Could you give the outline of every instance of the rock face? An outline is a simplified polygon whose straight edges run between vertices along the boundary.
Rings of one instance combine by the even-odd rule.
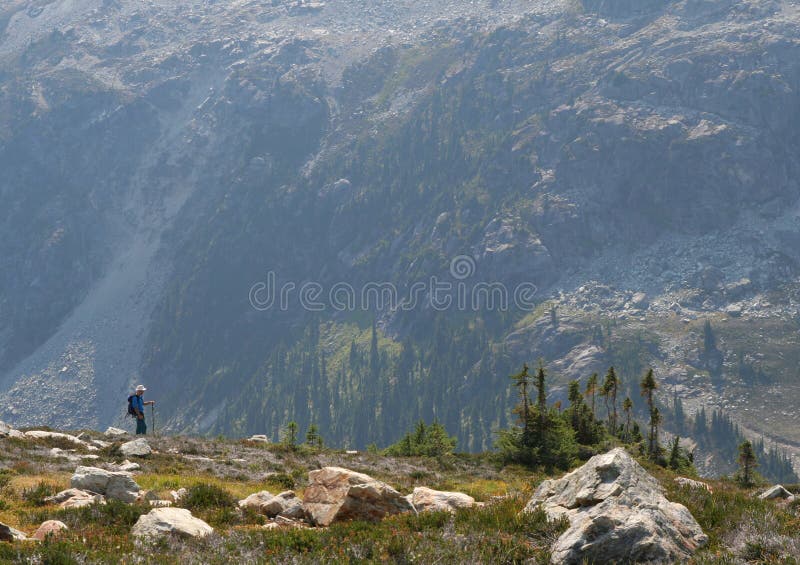
[[[141,489],[133,479],[131,473],[119,471],[109,471],[94,467],[81,467],[77,468],[71,480],[71,487],[103,495],[107,498],[120,500],[127,503],[135,502]]]
[[[685,506],[668,501],[663,495],[661,486],[621,447],[607,453],[593,457],[585,465],[557,480],[546,480],[537,489],[524,511],[529,512],[542,507],[551,519],[568,518],[570,528],[552,546],[552,563],[579,564],[587,560],[597,562],[637,562],[662,563],[685,562],[695,550],[705,545],[708,539]]]
[[[136,537],[144,537],[148,538],[161,537],[168,535],[175,535],[183,537],[203,538],[213,533],[213,528],[203,521],[194,517],[187,509],[171,508],[157,508],[152,510],[147,515],[142,515],[132,529],[132,535]]]
[[[31,537],[38,540],[43,541],[49,536],[56,537],[63,531],[69,529],[63,522],[56,520],[48,520],[41,524],[34,534]]]
[[[336,467],[326,467],[309,473],[309,485],[304,494],[303,504],[313,523],[320,526],[327,526],[333,523],[350,520],[378,521],[386,516],[414,510],[410,502],[397,491],[385,483],[378,481],[367,475]]]
[[[453,511],[458,508],[464,508],[474,506],[476,501],[472,497],[462,493],[455,492],[439,491],[424,487],[416,487],[411,495],[407,497],[417,511]]]
[[[143,437],[135,440],[125,443],[120,446],[120,450],[122,454],[128,457],[134,456],[137,457],[145,457],[151,454],[152,450],[147,441]]]
[[[768,500],[779,499],[786,500],[790,502],[796,499],[794,495],[781,485],[776,485],[759,495],[759,499]]]

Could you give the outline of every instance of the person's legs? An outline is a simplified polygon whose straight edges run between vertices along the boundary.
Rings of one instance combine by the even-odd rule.
[[[140,418],[142,419],[137,419],[136,435],[146,435],[147,429],[146,423],[144,418]]]

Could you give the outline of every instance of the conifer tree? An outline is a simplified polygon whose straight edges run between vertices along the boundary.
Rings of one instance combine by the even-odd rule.
[[[654,393],[658,386],[652,370],[650,368],[640,383],[641,393],[647,400],[650,416],[650,430],[648,436],[648,455],[655,461],[660,453],[660,447],[658,441],[658,429],[661,419],[658,409],[655,405]]]
[[[631,424],[633,403],[628,395],[623,402],[623,409],[625,413],[626,419],[624,431],[624,441],[629,443],[631,440]]]
[[[755,468],[758,464],[756,456],[751,443],[749,440],[745,440],[739,447],[739,458],[738,456],[739,470],[738,479],[741,484],[746,487],[750,487],[755,483],[754,478]]]
[[[615,436],[617,435],[617,409],[616,400],[618,389],[618,379],[613,366],[609,368],[604,381],[601,393],[606,398],[606,403],[608,422],[608,428],[610,433]],[[608,406],[609,400],[611,404],[611,410]]]
[[[596,396],[598,384],[598,373],[593,373],[587,381],[585,390],[585,394],[587,398],[591,395],[591,408],[593,415],[596,415]]]

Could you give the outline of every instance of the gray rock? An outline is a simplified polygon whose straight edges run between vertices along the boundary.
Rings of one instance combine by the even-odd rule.
[[[524,511],[529,512],[542,507],[550,519],[567,518],[570,524],[569,528],[552,546],[552,562],[562,564],[579,564],[587,560],[601,563],[622,562],[673,563],[687,561],[695,550],[705,545],[709,540],[685,506],[668,501],[664,496],[662,487],[621,447],[607,453],[593,457],[585,465],[557,480],[546,480],[536,490]]]
[[[141,516],[132,529],[133,537],[156,538],[172,535],[189,538],[203,538],[213,533],[213,528],[203,521],[193,516],[189,510],[177,508],[155,508],[147,514]]]
[[[781,485],[775,485],[764,492],[757,497],[763,500],[783,499],[784,500],[792,501],[796,498],[791,492]]]
[[[120,437],[129,435],[127,431],[119,428],[114,427],[110,427],[104,432],[104,436],[113,438]]]
[[[141,489],[133,479],[131,473],[120,471],[109,471],[94,467],[81,467],[77,468],[71,479],[71,484],[73,488],[84,490],[103,495],[107,498],[120,500],[129,503],[134,502],[137,498]]]
[[[456,492],[439,491],[424,487],[416,487],[413,492],[407,498],[413,505],[417,511],[454,511],[459,508],[467,508],[475,505],[475,501],[473,497],[462,493]]]
[[[143,438],[141,438],[122,444],[120,448],[121,453],[127,457],[145,457],[151,454],[152,450],[147,440]]]
[[[96,504],[105,504],[105,498],[101,495],[96,493],[74,488],[70,488],[50,497],[46,497],[44,501],[49,504],[57,504],[63,508],[76,508]]]
[[[410,502],[397,491],[388,485],[363,474],[337,467],[326,467],[309,473],[309,485],[304,493],[303,505],[313,523],[320,526],[327,526],[333,523],[350,520],[378,521],[386,516],[414,510]]]
[[[27,536],[22,532],[0,522],[0,541],[8,542],[21,541],[27,539]]]

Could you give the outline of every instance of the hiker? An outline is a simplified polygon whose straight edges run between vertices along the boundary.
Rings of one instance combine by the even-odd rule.
[[[137,420],[136,435],[146,435],[147,431],[147,426],[145,420],[144,407],[147,405],[155,405],[155,400],[147,401],[142,400],[143,394],[147,389],[142,385],[138,385],[135,390],[135,394],[130,397],[129,400],[130,409]]]

